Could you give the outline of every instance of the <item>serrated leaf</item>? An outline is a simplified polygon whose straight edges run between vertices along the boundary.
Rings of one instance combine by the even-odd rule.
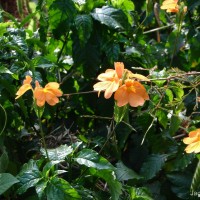
[[[7,190],[13,185],[14,185],[14,184],[19,182],[20,181],[11,174],[7,173],[0,173],[0,195],[2,194]]]
[[[101,156],[96,152],[90,149],[83,149],[78,153],[76,158],[74,158],[75,161],[81,165],[84,165],[88,167],[93,168],[100,170],[106,169],[113,170],[115,169],[112,164],[109,163],[106,159]]]
[[[128,25],[129,27],[128,21],[126,16],[123,12],[122,10],[113,8],[108,6],[105,6],[101,8],[96,8],[92,14],[93,18],[97,20],[101,23],[106,25],[111,28],[116,29],[127,29]]]
[[[154,154],[152,155],[150,155],[145,162],[144,162],[140,171],[140,175],[141,175],[147,180],[149,180],[156,176],[159,171],[161,170],[164,165],[165,161],[167,157],[166,155]]]
[[[75,22],[76,28],[78,31],[78,35],[79,39],[83,45],[85,45],[90,37],[92,30],[92,28],[93,24],[92,19],[90,15],[83,14],[81,15],[77,15],[75,19]]]
[[[30,160],[29,162],[23,165],[22,169],[18,175],[17,177],[22,185],[17,191],[18,194],[21,194],[25,192],[31,187],[35,186],[42,178],[42,176],[41,172],[40,172],[36,162],[34,160]]]
[[[167,127],[168,117],[167,116],[167,112],[160,109],[159,108],[156,112],[156,117],[157,117],[160,124],[165,128]]]
[[[130,179],[134,179],[138,180],[144,178],[140,176],[137,173],[131,169],[127,167],[120,161],[116,164],[117,169],[115,170],[117,178],[120,181],[126,181]]]
[[[48,200],[53,200],[57,199],[62,200],[70,200],[81,199],[81,198],[78,193],[68,182],[61,178],[56,177],[52,177],[49,181],[46,189],[47,199]]]
[[[47,149],[48,155],[50,160],[55,161],[63,161],[66,157],[68,155],[71,153],[72,153],[73,150],[71,146],[63,145],[60,146],[54,149]],[[44,156],[46,156],[45,148],[44,150],[42,147],[41,151]]]

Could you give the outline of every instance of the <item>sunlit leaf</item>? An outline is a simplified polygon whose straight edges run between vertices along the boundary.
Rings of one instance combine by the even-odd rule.
[[[36,162],[34,160],[30,160],[29,162],[23,165],[22,169],[18,175],[17,177],[21,184],[21,186],[17,191],[18,195],[19,194],[25,193],[29,188],[36,186],[37,183],[42,179],[42,175],[41,172],[40,172]]]
[[[82,149],[78,154],[76,158],[74,158],[75,161],[81,165],[84,165],[88,167],[94,168],[99,170],[108,169],[113,170],[115,169],[106,159],[101,156],[96,152],[94,150],[88,149]]]
[[[46,189],[47,199],[49,200],[53,200],[57,199],[62,200],[67,200],[65,199],[72,200],[81,199],[81,198],[76,190],[65,180],[61,178],[56,177],[52,177],[49,181]]]
[[[92,14],[93,18],[97,20],[103,24],[104,24],[111,28],[118,29],[126,29],[128,26],[128,21],[126,16],[123,12],[122,10],[113,8],[108,6],[105,6],[101,8],[96,8],[94,12]]]
[[[168,120],[166,111],[164,111],[160,109],[159,108],[156,112],[156,115],[158,118],[159,123],[165,128],[167,127],[167,124]]]
[[[48,155],[50,160],[55,161],[61,161],[65,159],[68,154],[69,156],[70,152],[71,154],[73,150],[71,146],[63,145],[60,146],[54,149],[47,149]],[[46,156],[46,153],[44,149],[41,149],[42,154],[45,156]]]

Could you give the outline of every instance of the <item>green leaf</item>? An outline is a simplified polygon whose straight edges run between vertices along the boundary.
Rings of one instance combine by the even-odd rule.
[[[38,195],[39,199],[44,199],[45,192],[46,186],[47,188],[47,183],[49,182],[42,180],[40,181],[39,181],[35,187],[37,195]]]
[[[4,73],[7,74],[13,74],[10,70],[3,66],[0,66],[0,74]]]
[[[200,159],[199,161],[196,168],[192,181],[191,188],[192,192],[194,192],[199,191],[200,187]]]
[[[172,102],[173,100],[173,94],[171,90],[170,89],[166,89],[165,93],[166,93],[167,98],[168,97],[169,102]]]
[[[134,3],[130,0],[111,0],[111,1],[113,5],[114,6],[118,8],[120,8],[127,11],[133,11],[135,8]]]
[[[114,109],[114,118],[116,122],[117,123],[121,122],[125,116],[126,115],[128,115],[128,105],[127,105],[120,107],[115,104]]]
[[[190,195],[190,188],[192,177],[192,173],[184,172],[185,173],[176,172],[178,173],[167,174],[167,177],[171,183],[171,188],[174,193],[181,199],[189,199]]]
[[[128,22],[126,15],[124,14],[122,10],[113,8],[108,6],[105,6],[101,8],[96,8],[92,14],[93,18],[97,20],[101,23],[106,25],[111,28],[116,29],[123,29],[121,30],[127,29],[129,25]]]
[[[169,132],[171,136],[173,136],[179,128],[180,124],[181,124],[181,120],[178,116],[174,115],[172,115],[170,123],[170,127]]]
[[[134,11],[135,7],[133,2],[130,0],[112,0],[112,2],[111,0],[112,4],[114,7],[122,9],[125,14],[127,15],[129,22],[130,23],[132,24],[133,22],[133,18],[130,13],[132,11]]]
[[[63,35],[66,34],[67,30],[68,32],[70,27],[74,19],[74,17],[76,13],[76,9],[73,1],[71,0],[56,0],[50,5],[49,10],[49,21],[50,27],[54,30],[53,32],[56,38],[59,38],[63,33]]]
[[[150,190],[149,192],[148,189],[144,187],[137,188],[133,187],[128,187],[128,191],[130,195],[131,199],[132,200],[136,200],[134,199],[139,200],[153,200],[153,198],[151,198]]]
[[[61,161],[65,160],[66,156],[70,154],[70,152],[71,154],[73,150],[71,146],[63,145],[60,146],[54,149],[47,149],[48,155],[50,160],[55,161]],[[46,156],[45,148],[44,150],[42,147],[41,151],[44,156]]]
[[[102,170],[90,169],[91,174],[95,176],[99,177],[103,179],[107,182],[109,189],[109,190],[111,194],[111,199],[114,200],[119,200],[119,197],[122,192],[122,186],[120,182],[116,179],[114,172],[113,172],[109,170]]]
[[[68,182],[61,178],[56,177],[52,177],[49,181],[46,189],[47,199],[48,200],[53,200],[57,199],[62,200],[70,200],[81,199],[81,198],[78,193]]]
[[[12,22],[3,22],[5,23],[0,23],[0,36],[4,36],[2,35],[7,32],[7,27],[8,27],[14,23]]]
[[[170,172],[177,171],[181,171],[185,169],[190,164],[191,164],[195,157],[195,155],[193,154],[186,154],[188,153],[183,154],[182,149],[179,149],[178,154],[175,154],[173,158],[175,158],[170,160],[165,164],[165,170],[168,171],[172,171]]]
[[[140,171],[140,175],[141,175],[147,180],[149,180],[155,177],[157,173],[161,170],[165,163],[167,157],[166,155],[154,154],[152,155],[150,155],[145,162],[144,162]]]
[[[109,41],[106,41],[102,47],[102,48],[105,52],[106,55],[109,60],[109,62],[113,64],[116,60],[119,60],[120,50],[120,45],[114,41],[109,39]]]
[[[138,180],[144,178],[140,176],[136,173],[136,172],[129,168],[125,166],[122,162],[123,161],[119,161],[116,165],[117,169],[115,170],[117,178],[120,181],[126,181],[130,179],[134,179]]]
[[[87,45],[83,46],[80,43],[77,35],[75,34],[72,35],[73,43],[73,54],[74,66],[77,66],[77,71],[78,69],[79,73],[83,73],[83,76],[86,77],[90,78],[93,76],[95,76],[98,69],[97,66],[101,65],[100,64],[100,59],[101,53],[100,55],[100,50],[97,44],[87,43]]]
[[[172,88],[172,89],[175,94],[177,99],[182,100],[182,98],[184,94],[184,90],[183,89],[178,87],[176,87]]]
[[[31,187],[35,186],[42,178],[42,176],[41,172],[40,172],[36,162],[34,160],[30,160],[29,162],[23,165],[22,169],[18,175],[17,177],[22,185],[17,191],[18,194],[21,194],[25,192]]]
[[[21,27],[23,27],[28,23],[36,16],[37,12],[33,12],[35,13],[32,13],[28,15],[21,21],[20,26]]]
[[[5,149],[5,147],[3,147],[0,149],[0,153],[1,151],[2,153],[0,156],[0,173],[4,173],[6,171],[9,161],[8,155]]]
[[[15,178],[12,174],[6,173],[0,173],[0,195],[2,194],[7,190],[13,185],[14,185],[14,184],[19,182],[17,178]]]
[[[76,28],[78,31],[78,35],[79,39],[83,45],[85,45],[90,37],[92,30],[93,24],[92,19],[90,15],[82,14],[84,15],[77,15],[75,19],[75,22]]]
[[[96,152],[90,149],[82,149],[78,154],[76,158],[74,158],[76,162],[77,162],[81,165],[84,165],[88,167],[93,168],[100,170],[107,169],[113,170],[115,169],[112,164],[109,163],[106,159],[101,156]]]
[[[167,112],[163,111],[162,109],[158,109],[156,112],[156,117],[157,117],[160,124],[165,128],[167,127],[168,118],[167,117]]]

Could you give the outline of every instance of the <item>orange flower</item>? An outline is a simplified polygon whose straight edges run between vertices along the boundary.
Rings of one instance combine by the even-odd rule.
[[[24,93],[30,89],[32,89],[33,91],[33,89],[30,83],[32,82],[32,78],[30,76],[26,76],[26,78],[23,82],[23,84],[19,89],[16,94],[18,96],[14,99],[17,99],[23,95]]]
[[[40,107],[44,106],[45,102],[45,101],[50,105],[52,106],[59,102],[59,100],[60,99],[56,98],[62,96],[62,92],[59,89],[59,84],[55,82],[51,82],[46,85],[45,88],[42,88],[39,83],[40,82],[36,81],[36,86],[34,92],[34,96],[36,100],[36,104]]]
[[[167,0],[163,1],[163,2],[161,6],[161,9],[166,10],[166,12],[174,12],[175,13],[179,11],[178,0]]]
[[[111,97],[113,92],[114,92],[119,88],[120,84],[120,79],[122,78],[124,70],[124,64],[121,62],[116,62],[114,63],[115,69],[109,69],[105,71],[106,72],[101,74],[96,78],[102,82],[100,82],[96,83],[93,87],[95,91],[100,91],[98,92],[105,91],[104,96],[107,99]]]
[[[194,152],[195,153],[199,153],[200,151],[200,129],[196,129],[198,130],[191,131],[189,134],[189,137],[183,139],[183,141],[185,144],[189,144],[188,145],[185,150],[187,152],[185,153],[190,153]]]
[[[146,91],[146,90],[142,84],[137,81],[131,80],[132,79],[127,79],[126,81],[125,79],[125,84],[120,87],[115,93],[114,98],[117,102],[117,106],[121,107],[129,103],[132,107],[142,106],[144,104],[145,100],[149,100],[149,97]]]

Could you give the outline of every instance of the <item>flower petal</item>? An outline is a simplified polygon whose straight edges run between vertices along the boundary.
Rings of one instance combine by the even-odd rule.
[[[25,84],[23,85],[19,88],[19,89],[16,94],[18,96],[14,99],[17,99],[23,95],[24,93],[30,89],[32,89],[32,86],[29,84]]]
[[[111,81],[116,75],[116,74],[115,70],[111,69],[108,71],[105,72],[107,73],[103,73],[98,76],[97,79],[101,81]]]
[[[38,100],[39,101],[45,101],[45,95],[44,88],[35,88],[34,93],[34,98]]]
[[[107,89],[110,85],[112,82],[110,81],[102,81],[104,82],[99,82],[94,85],[93,87],[95,91],[103,91]]]
[[[188,138],[184,138],[183,141],[185,144],[190,144],[195,142],[198,141],[198,137],[186,137]]]
[[[185,153],[190,153],[194,152],[195,153],[199,153],[200,151],[200,141],[193,143],[188,145],[185,150],[187,152]]]
[[[130,93],[129,96],[128,100],[129,104],[133,107],[143,106],[144,102],[145,102],[144,98],[136,93]]]
[[[135,89],[135,93],[140,96],[144,98],[144,100],[149,100],[149,96],[147,92],[146,91],[145,87],[140,83],[136,81],[133,82],[133,86]]]
[[[124,66],[123,62],[115,62],[114,64],[116,73],[117,73],[118,78],[122,78],[124,71]]]
[[[117,102],[117,106],[121,107],[122,106],[126,105],[128,102],[128,93],[126,89],[126,87],[127,86],[123,85],[115,92],[114,97],[114,98]]]
[[[138,79],[144,81],[150,81],[148,78],[140,74],[135,74],[131,73],[130,75],[129,73],[129,78],[133,78]]]
[[[24,79],[23,84],[30,84],[32,82],[32,78],[30,76],[26,76],[25,81]]]
[[[109,87],[105,90],[104,96],[107,100],[108,99],[112,96],[113,92],[114,92],[118,89],[119,85],[119,82],[115,81],[114,81],[110,83]]]
[[[45,88],[48,89],[58,89],[59,88],[59,84],[56,82],[48,82],[50,83],[46,84]]]
[[[59,102],[59,100],[54,94],[47,92],[45,97],[47,98],[45,98],[48,104],[52,106],[53,106]]]

